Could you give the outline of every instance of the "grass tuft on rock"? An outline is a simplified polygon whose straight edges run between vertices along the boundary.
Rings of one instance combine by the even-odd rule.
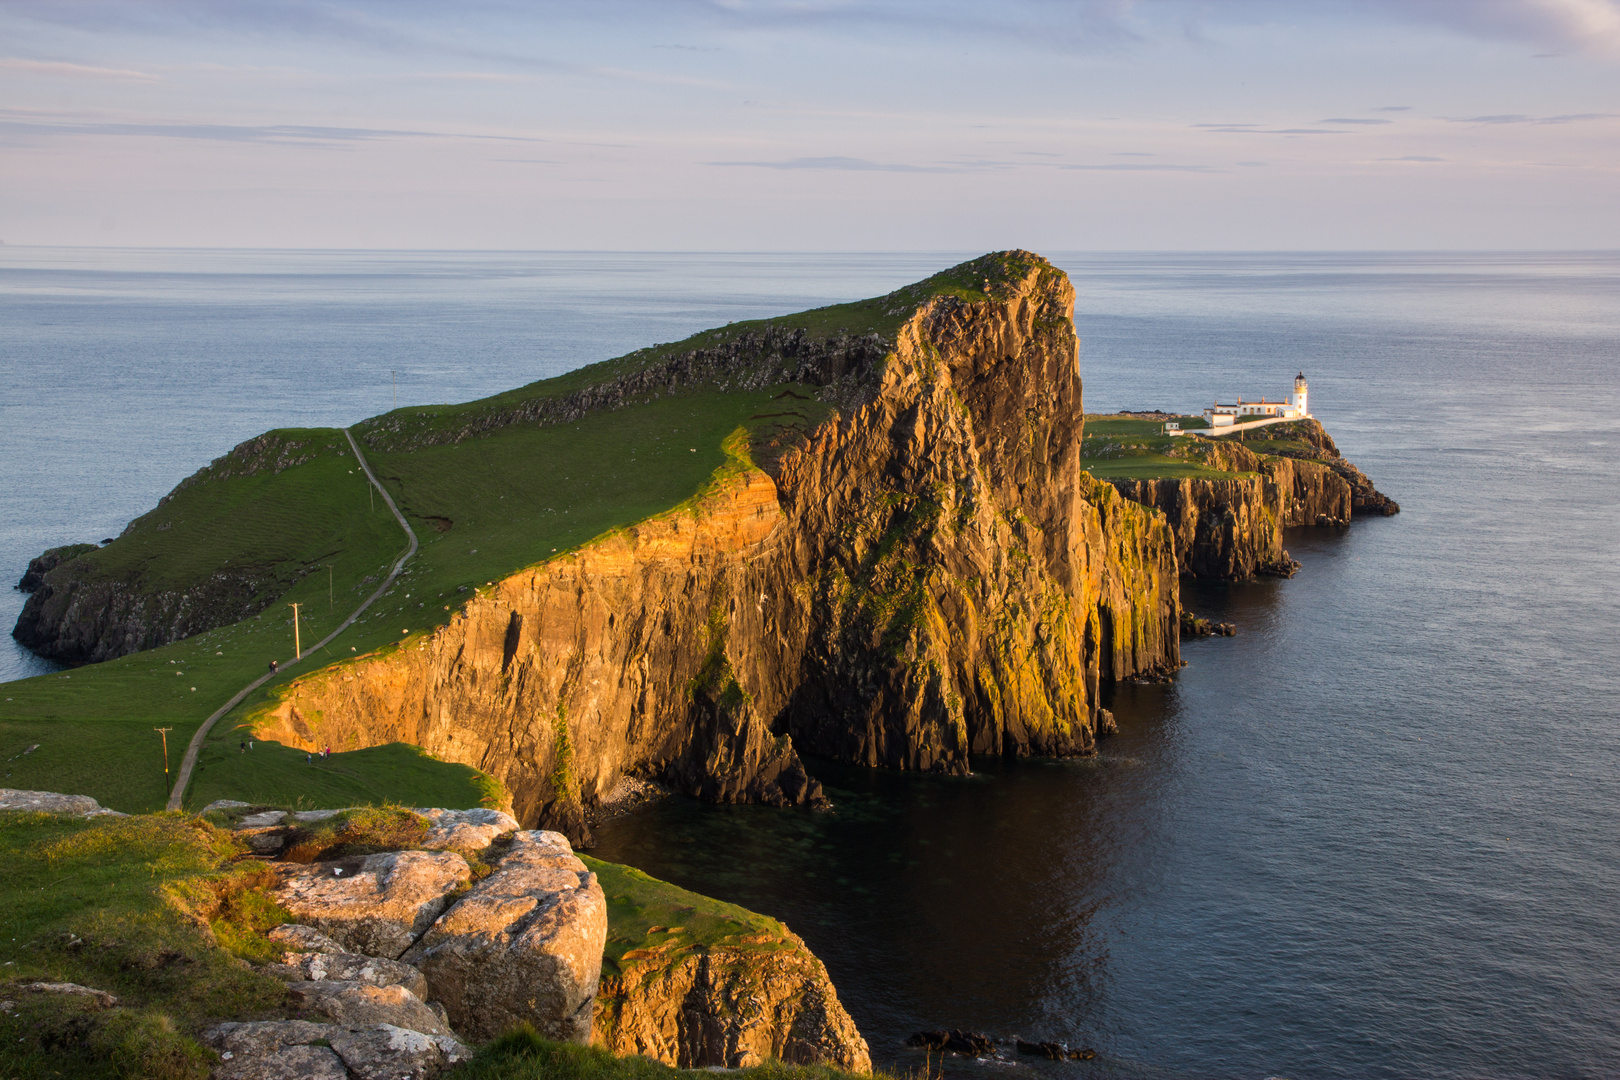
[[[280,859],[285,862],[304,863],[359,856],[418,847],[430,824],[426,819],[403,807],[385,806],[355,808],[314,823],[297,826],[289,837]]]

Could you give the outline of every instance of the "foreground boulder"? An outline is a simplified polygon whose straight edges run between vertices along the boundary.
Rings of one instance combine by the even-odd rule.
[[[479,808],[464,810],[450,810],[438,808],[417,808],[413,812],[428,820],[430,826],[421,843],[422,848],[430,850],[480,850],[487,847],[498,837],[519,830],[520,824],[510,815],[498,810]]]
[[[595,875],[574,855],[567,839],[557,832],[518,832],[494,874],[475,885],[433,924],[404,958],[424,971],[433,997],[444,1004],[455,1030],[476,1041],[490,1040],[524,1021],[532,1024],[545,1038],[588,1044],[607,930],[607,904]]]
[[[447,908],[449,893],[470,881],[472,873],[463,856],[448,852],[401,851],[292,867],[283,871],[283,878],[275,893],[276,900],[301,922],[310,925],[351,951],[397,960]]]
[[[419,997],[424,997],[428,991],[427,983],[420,970],[407,964],[388,959],[341,951],[322,951],[312,952],[289,952],[284,961],[271,973],[289,981],[334,982],[355,982],[377,987],[402,987]]]

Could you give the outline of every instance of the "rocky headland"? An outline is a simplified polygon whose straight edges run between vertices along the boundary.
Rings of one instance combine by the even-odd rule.
[[[1166,678],[1179,668],[1183,624],[1177,577],[1242,578],[1297,570],[1282,545],[1283,529],[1396,511],[1312,420],[1217,439],[1176,439],[1201,454],[1198,479],[1093,478],[1083,462],[1084,417],[1071,284],[1053,265],[1025,251],[978,259],[864,305],[866,329],[801,320],[716,331],[466,406],[401,411],[355,426],[357,443],[398,467],[416,455],[476,452],[491,439],[745,389],[771,396],[725,440],[725,462],[695,497],[469,588],[422,632],[280,684],[244,721],[261,737],[303,749],[408,743],[497,777],[520,821],[590,844],[589,820],[624,782],[653,781],[702,800],[814,806],[827,802],[800,752],[876,767],[966,774],[971,754],[1068,756],[1094,752],[1104,688],[1114,680]],[[27,582],[36,588],[14,634],[46,655],[76,660],[108,658],[244,617],[309,568],[279,564],[273,588],[251,559],[169,572],[162,590],[112,574],[120,547],[168,556],[168,523],[235,482],[270,497],[316,466],[355,473],[339,433],[278,432],[250,441],[196,474],[109,548],[58,549],[36,561]],[[470,528],[421,510],[430,529]]]
[[[1059,270],[1024,252],[981,260],[982,300],[939,294],[914,302],[891,339],[814,349],[678,356],[667,364],[679,382],[698,369],[771,386],[786,373],[833,406],[811,430],[733,443],[732,463],[694,504],[616,532],[477,590],[440,629],[408,645],[339,664],[292,683],[252,719],[260,737],[300,747],[357,747],[402,740],[495,774],[511,793],[518,818],[585,840],[585,813],[627,774],[653,777],[704,799],[816,805],[822,794],[797,757],[800,750],[872,766],[966,773],[970,753],[1072,755],[1092,752],[1100,686],[1117,679],[1168,674],[1179,667],[1176,568],[1167,521],[1085,474],[1078,460],[1083,424],[1071,286]],[[414,431],[398,419],[364,437],[396,446],[475,437],[482,428]],[[622,392],[602,392],[607,407],[622,407]]]
[[[1144,479],[1120,478],[1109,481],[1126,498],[1164,513],[1173,535],[1178,571],[1186,577],[1237,580],[1261,576],[1292,576],[1298,566],[1283,548],[1283,529],[1307,525],[1348,525],[1355,515],[1391,516],[1400,510],[1396,503],[1378,491],[1357,467],[1344,460],[1319,421],[1309,419],[1208,439],[1194,433],[1185,440],[1207,442],[1201,461],[1210,468],[1235,475],[1222,477]]]

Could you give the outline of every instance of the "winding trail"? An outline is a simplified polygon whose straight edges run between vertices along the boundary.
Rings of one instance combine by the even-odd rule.
[[[285,671],[298,663],[302,658],[326,646],[345,630],[394,584],[406,564],[418,551],[418,538],[384,487],[380,484],[348,428],[342,428],[343,432],[368,479],[380,494],[409,539],[408,548],[373,594],[366,599],[331,633],[294,659],[281,667],[280,671]],[[182,810],[183,799],[204,742],[215,723],[239,704],[249,694],[271,679],[277,672],[265,673],[243,688],[224,705],[207,718],[191,738],[180,766],[174,786],[166,806],[168,810]]]

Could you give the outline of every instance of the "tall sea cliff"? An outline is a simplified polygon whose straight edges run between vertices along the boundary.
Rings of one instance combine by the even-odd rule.
[[[490,772],[506,783],[519,818],[583,835],[585,812],[627,775],[654,775],[693,795],[725,801],[816,803],[821,792],[798,758],[799,750],[874,766],[965,773],[970,753],[1073,755],[1092,751],[1102,682],[1167,674],[1179,667],[1175,545],[1166,519],[1094,480],[1079,465],[1083,418],[1071,284],[1043,259],[1017,251],[997,257],[979,300],[939,294],[925,299],[861,363],[799,363],[794,376],[833,406],[822,421],[766,445],[735,437],[731,464],[693,504],[623,529],[483,587],[434,633],[399,648],[341,663],[291,683],[254,719],[261,737],[313,748],[405,741]],[[724,368],[728,381],[767,385],[779,379],[785,356],[768,348],[751,357],[686,355],[670,362],[671,373]],[[395,446],[412,438],[398,427],[365,434]],[[619,407],[620,393],[603,393],[604,407]],[[634,391],[658,395],[654,378]]]

